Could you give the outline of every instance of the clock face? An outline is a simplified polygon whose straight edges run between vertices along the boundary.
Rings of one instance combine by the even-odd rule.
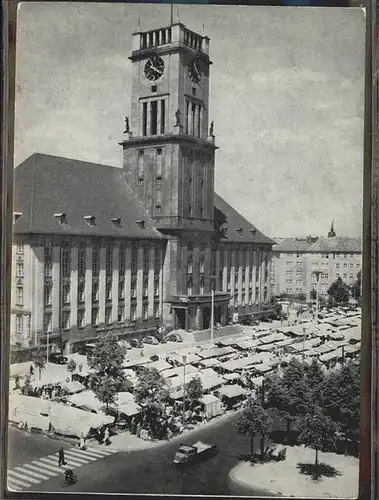
[[[159,79],[163,74],[164,72],[165,66],[164,62],[162,58],[158,56],[154,56],[149,59],[148,60],[145,65],[144,69],[144,73],[147,79],[151,81],[155,81]]]
[[[198,84],[200,81],[202,76],[202,72],[201,67],[199,61],[195,59],[189,64],[188,69],[189,76],[192,82]]]

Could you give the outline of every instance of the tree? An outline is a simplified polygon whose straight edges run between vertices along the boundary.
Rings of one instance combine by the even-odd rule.
[[[320,364],[317,359],[312,359],[311,363],[306,370],[305,377],[305,382],[307,387],[307,391],[309,398],[309,407],[313,408],[316,406],[322,406],[323,400],[323,391],[325,380],[325,376]]]
[[[357,274],[356,280],[351,287],[351,291],[352,297],[356,299],[357,300],[360,298],[361,294],[361,272],[360,270]]]
[[[191,405],[192,405],[200,399],[203,395],[204,391],[202,382],[199,376],[197,376],[193,378],[186,384],[185,393],[185,399],[189,401]]]
[[[165,418],[165,410],[170,398],[170,392],[166,381],[158,371],[156,368],[144,368],[139,374],[137,383],[135,387],[134,394],[136,403],[140,405],[144,410],[146,422],[149,427],[151,435],[155,437],[160,433],[160,425]]]
[[[76,362],[72,359],[71,359],[67,365],[67,369],[70,373],[70,377],[72,381],[72,375],[74,371],[75,371],[77,366]]]
[[[343,303],[348,302],[350,296],[349,287],[344,283],[340,277],[338,277],[336,281],[332,283],[327,292],[329,296],[330,297],[334,299],[335,303]]]
[[[39,372],[39,380],[41,379],[41,375],[42,369],[44,369],[46,363],[46,359],[45,358],[39,350],[35,355],[33,360],[36,368],[38,368]]]
[[[264,461],[264,437],[269,431],[271,424],[271,420],[268,413],[259,402],[250,400],[243,411],[233,423],[236,430],[239,434],[249,436],[250,440],[250,455],[253,456],[254,450],[254,439],[257,433],[261,435],[261,460]]]
[[[336,435],[338,431],[338,427],[332,419],[323,413],[320,407],[316,407],[314,412],[306,414],[298,420],[298,426],[300,430],[299,440],[306,446],[315,450],[315,477],[319,478],[319,472],[318,451],[330,451],[336,448]]]
[[[90,387],[99,401],[106,404],[106,410],[108,414],[109,404],[114,402],[116,393],[120,391],[123,385],[125,378],[122,368],[126,351],[125,347],[119,345],[116,337],[111,334],[107,334],[98,341],[95,346],[92,353],[87,355],[87,360],[89,367],[95,370],[95,373],[90,376]]]
[[[323,405],[327,413],[339,426],[345,441],[345,454],[347,454],[347,446],[348,440],[359,441],[360,411],[360,378],[359,367],[355,365],[351,362],[347,362],[338,370],[328,375],[323,387]]]
[[[291,428],[291,424],[298,415],[306,414],[309,402],[309,388],[306,383],[305,378],[305,366],[300,362],[293,358],[283,373],[282,377],[275,376],[267,379],[266,386],[266,406],[270,408],[276,408],[280,416],[286,420],[287,424],[287,435],[289,435]]]

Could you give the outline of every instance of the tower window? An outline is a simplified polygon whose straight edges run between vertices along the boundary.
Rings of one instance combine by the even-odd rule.
[[[200,187],[204,187],[204,180],[201,180],[200,183]]]
[[[189,214],[192,214],[192,205],[190,205],[189,204],[188,209]]]
[[[194,86],[192,89],[192,93],[195,97],[196,95],[196,89]]]
[[[160,133],[163,134],[165,133],[165,100],[161,100],[161,105],[160,128]]]
[[[153,100],[150,104],[150,134],[153,135],[157,135],[157,124],[158,106],[158,102]]]
[[[144,181],[143,177],[140,177],[138,180],[138,184],[139,186],[143,186],[144,185]]]
[[[144,101],[142,110],[143,112],[143,118],[142,116],[143,126],[142,135],[145,136],[147,135],[147,103],[145,102]]]
[[[155,85],[154,84],[151,88],[151,92],[153,93],[157,92],[157,86]]]
[[[196,104],[193,103],[192,106],[192,119],[191,134],[194,135],[195,135],[195,124],[196,108]]]
[[[162,183],[162,181],[161,177],[157,177],[156,180],[156,187],[159,187],[157,188],[161,187]]]
[[[159,205],[157,205],[155,210],[157,214],[160,214],[161,212],[161,206]]]

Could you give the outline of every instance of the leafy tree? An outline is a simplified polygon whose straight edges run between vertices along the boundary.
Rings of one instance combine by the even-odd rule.
[[[95,373],[90,376],[90,387],[99,401],[105,403],[108,413],[109,404],[113,403],[115,398],[116,393],[120,391],[123,385],[125,378],[122,368],[123,363],[126,352],[126,348],[119,345],[116,337],[111,334],[107,334],[98,341],[92,353],[87,355],[87,360],[89,367],[95,370]]]
[[[76,362],[72,359],[71,359],[67,365],[67,369],[70,373],[70,377],[72,380],[72,375],[74,371],[75,371],[77,366]]]
[[[190,404],[192,405],[200,399],[203,395],[204,391],[202,382],[199,376],[197,376],[193,378],[186,384],[185,396],[187,400],[189,400]]]
[[[334,421],[329,417],[323,413],[320,407],[316,407],[314,412],[306,414],[298,420],[298,426],[300,430],[299,440],[306,446],[315,450],[315,477],[319,478],[319,472],[318,451],[330,451],[335,449],[336,444],[338,428]]]
[[[328,290],[328,295],[334,299],[335,303],[344,303],[348,301],[350,296],[349,287],[344,283],[340,277],[338,277],[336,281],[332,284]]]
[[[250,455],[252,456],[254,452],[254,439],[257,433],[261,435],[261,459],[264,460],[264,437],[269,431],[272,422],[268,413],[259,402],[250,400],[243,411],[233,423],[236,430],[239,434],[249,436],[250,440]]]
[[[42,369],[44,369],[46,363],[46,359],[45,358],[40,351],[39,352],[38,350],[33,359],[35,367],[38,368],[39,372],[39,380],[41,379],[41,375]]]
[[[275,376],[267,379],[266,388],[266,406],[270,408],[276,408],[280,416],[286,420],[287,424],[287,435],[291,430],[291,424],[297,416],[303,414],[307,411],[308,405],[310,399],[309,390],[305,380],[305,366],[300,362],[293,358],[283,373],[282,377]]]
[[[305,382],[307,387],[309,399],[309,405],[312,409],[316,406],[322,406],[323,400],[323,391],[325,380],[325,376],[320,364],[317,359],[312,359],[311,363],[306,370],[305,377]]]
[[[360,270],[357,274],[356,280],[351,287],[351,291],[352,297],[356,298],[354,299],[359,299],[361,295],[361,272]]]
[[[158,435],[160,431],[159,426],[165,418],[165,410],[170,398],[170,392],[166,381],[158,371],[156,368],[144,368],[139,374],[137,383],[134,392],[135,400],[137,404],[144,408],[145,419],[151,433],[154,437]]]
[[[344,437],[345,443],[345,455],[347,452],[347,444],[348,440],[359,441],[360,411],[360,378],[359,367],[350,362],[346,363],[338,370],[329,374],[325,382],[323,389],[323,405],[328,415],[336,422],[337,422]]]

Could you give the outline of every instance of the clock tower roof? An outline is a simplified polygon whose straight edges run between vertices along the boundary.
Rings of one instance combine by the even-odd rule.
[[[178,50],[184,50],[198,55],[207,59],[209,63],[209,37],[201,35],[188,29],[183,23],[175,23],[171,25],[152,30],[143,31],[139,30],[133,33],[133,48],[132,55],[128,58],[133,61],[147,56],[151,53],[160,53],[171,52],[173,49]]]

